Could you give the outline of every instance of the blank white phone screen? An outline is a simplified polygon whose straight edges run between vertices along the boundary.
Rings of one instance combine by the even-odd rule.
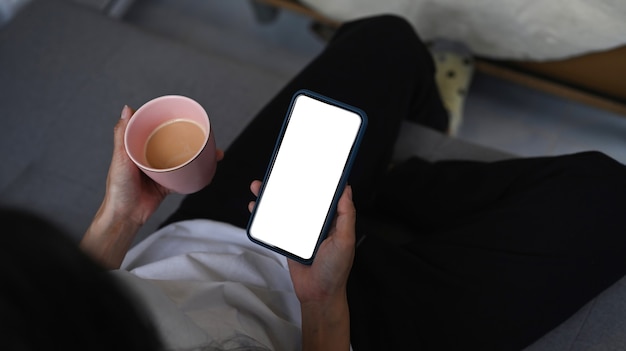
[[[335,193],[342,190],[337,188],[362,123],[362,118],[356,113],[315,99],[305,95],[300,95],[295,98],[293,109],[271,171],[257,205],[249,230],[250,236],[268,245],[282,249],[304,259],[311,259],[326,219]]]

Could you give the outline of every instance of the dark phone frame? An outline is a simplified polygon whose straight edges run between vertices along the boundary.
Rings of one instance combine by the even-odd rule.
[[[310,258],[304,258],[275,246],[266,243],[256,239],[251,235],[250,230],[252,224],[256,213],[256,206],[251,214],[246,231],[248,238],[253,242],[303,264],[309,265],[312,264],[320,245],[326,238],[335,215],[338,202],[342,194],[367,126],[367,116],[365,112],[358,108],[344,103],[307,89],[300,89],[293,94],[289,108],[273,151],[271,160],[264,177],[262,186],[257,199],[257,205],[262,199],[263,193],[269,177],[271,173],[281,144],[291,117],[297,96],[303,95],[340,108],[356,113],[361,119],[361,123],[347,159],[345,163],[343,171],[338,183],[331,203],[328,209],[327,215],[319,235],[316,245]]]

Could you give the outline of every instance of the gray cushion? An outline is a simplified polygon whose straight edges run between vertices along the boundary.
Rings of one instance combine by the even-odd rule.
[[[182,94],[196,99],[207,109],[214,129],[218,147],[225,148],[249,120],[285,83],[285,79],[223,57],[206,53],[154,36],[79,5],[63,1],[39,0],[31,3],[0,31],[0,80],[2,87],[0,98],[0,159],[4,160],[0,179],[0,203],[31,209],[55,221],[78,240],[84,232],[101,201],[112,148],[112,132],[124,103],[136,108],[151,98],[166,94]],[[171,196],[141,232],[139,238],[152,231],[180,200],[179,196]]]

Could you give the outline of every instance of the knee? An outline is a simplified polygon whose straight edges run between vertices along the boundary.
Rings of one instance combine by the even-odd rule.
[[[586,152],[580,152],[581,156],[585,159],[588,164],[587,167],[596,168],[609,168],[618,170],[622,172],[626,171],[624,165],[615,159],[604,153],[599,151],[588,151]]]
[[[350,41],[357,41],[369,43],[365,46],[375,47],[379,52],[383,51],[392,54],[400,54],[412,56],[411,53],[423,56],[428,53],[427,48],[419,36],[414,27],[408,20],[401,16],[393,14],[383,14],[363,18],[345,23],[337,34],[346,34],[346,37],[350,37]]]
[[[610,179],[615,179],[618,183],[623,184],[626,182],[626,167],[620,162],[600,151],[586,151],[565,156],[569,161],[569,170],[570,170],[579,176],[584,176],[588,178],[599,179],[604,179],[605,182],[610,182]]]
[[[618,164],[618,162],[603,152],[599,151],[591,150],[593,151],[586,151],[580,152],[576,154],[572,154],[572,158],[577,156],[584,161],[581,163],[586,163],[586,165],[600,165],[604,164],[609,165],[613,165]]]
[[[393,14],[382,14],[380,15],[375,15],[371,17],[364,19],[370,22],[373,27],[378,27],[395,32],[409,32],[413,33],[414,29],[410,22],[405,18],[401,16]]]
[[[412,37],[416,35],[415,30],[411,23],[403,17],[393,14],[381,14],[363,18],[349,22],[344,25],[346,27],[359,27],[359,32],[364,33],[372,37],[384,36],[388,39],[393,38]]]

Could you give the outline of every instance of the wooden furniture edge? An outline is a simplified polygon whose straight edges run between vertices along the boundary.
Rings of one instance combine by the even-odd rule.
[[[254,1],[279,8],[281,8],[302,14],[314,20],[329,26],[336,28],[340,26],[341,22],[332,19],[325,16],[303,4],[297,2],[293,0],[252,0]]]
[[[550,79],[517,69],[511,68],[504,64],[495,63],[484,59],[476,58],[475,61],[477,71],[489,75],[537,90],[602,109],[626,116],[626,101],[622,101],[606,97],[596,93]],[[341,22],[331,19],[308,7],[293,0],[252,0],[262,3],[296,12],[304,15],[323,24],[336,28],[340,26]]]
[[[475,68],[482,73],[509,81],[541,91],[575,101],[626,116],[626,103],[609,98],[572,86],[555,81],[551,79],[540,77],[527,72],[520,71],[503,65],[480,59],[475,59]]]

